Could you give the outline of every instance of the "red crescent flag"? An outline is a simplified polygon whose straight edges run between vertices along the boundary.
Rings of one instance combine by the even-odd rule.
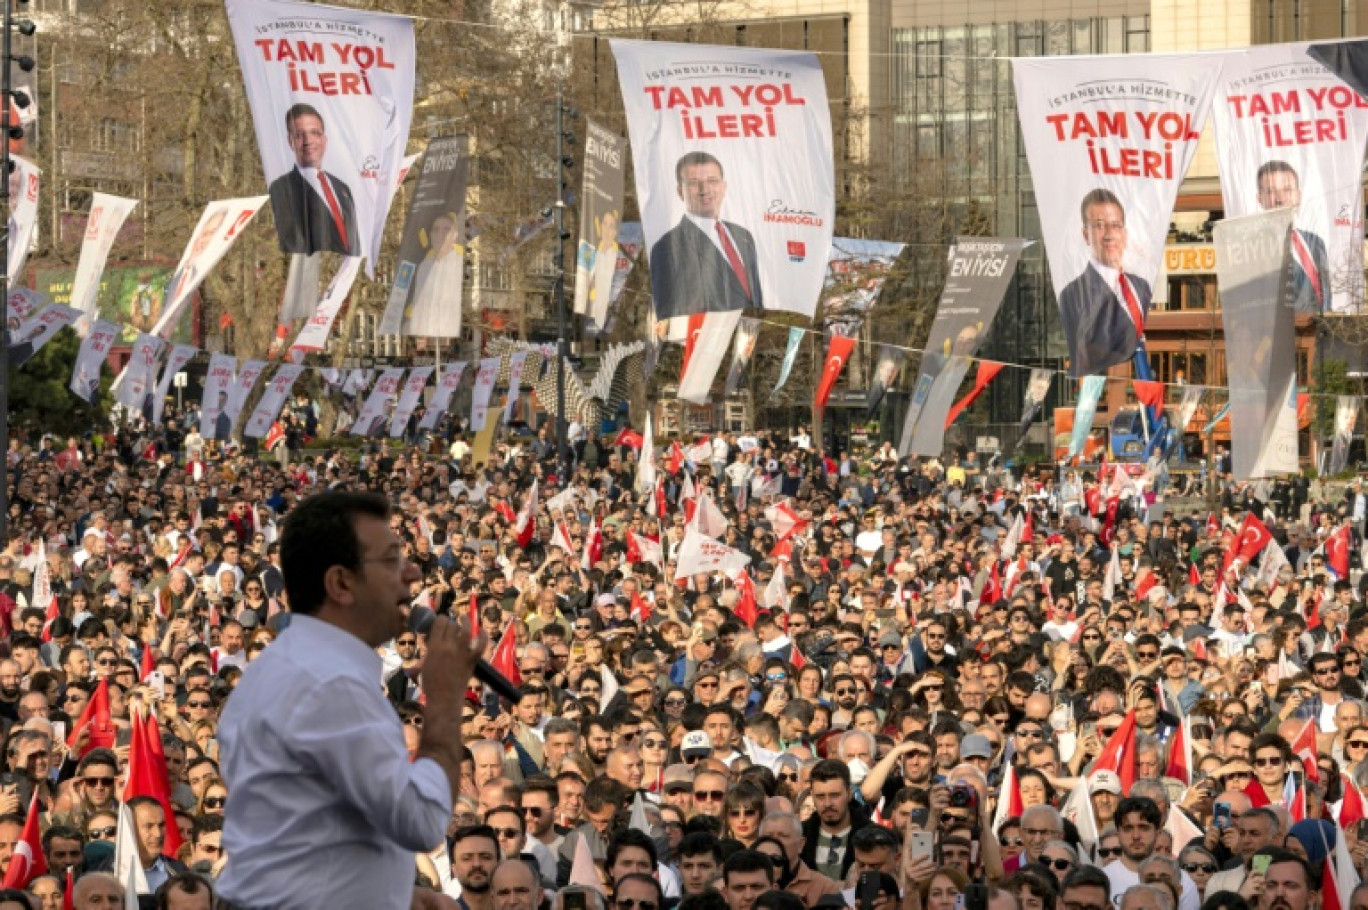
[[[1153,411],[1162,411],[1164,403],[1164,396],[1165,388],[1163,382],[1140,380],[1131,380],[1138,401]]]
[[[660,519],[665,518],[668,513],[668,501],[665,492],[664,478],[659,478],[656,486],[655,495],[656,517]]]
[[[164,852],[168,855],[175,855],[180,849],[182,842],[179,830],[174,823],[174,812],[170,803],[170,788],[169,777],[162,752],[159,728],[154,720],[144,719],[139,711],[132,709],[132,730],[126,784],[123,796],[125,802],[139,796],[151,797],[160,803],[167,819],[171,819],[172,823],[166,825]]]
[[[1349,578],[1349,558],[1348,551],[1350,543],[1350,528],[1346,525],[1340,525],[1325,542],[1324,551],[1326,565],[1335,573],[1337,580],[1343,580]]]
[[[155,667],[153,652],[153,646],[149,643],[144,643],[141,656],[140,665],[139,679],[145,682],[154,671]]]
[[[509,623],[501,637],[490,659],[492,667],[502,673],[513,685],[519,686],[523,683],[516,657],[516,636],[513,632],[512,623]]]
[[[1341,774],[1341,781],[1344,797],[1339,808],[1338,821],[1341,828],[1346,829],[1365,818],[1365,808],[1363,796],[1350,775]]]
[[[1318,764],[1318,753],[1316,741],[1316,727],[1309,718],[1291,745],[1291,750],[1301,761],[1305,770],[1305,778],[1314,783],[1319,783],[1320,775]]]
[[[740,596],[736,605],[733,610],[735,617],[745,623],[747,627],[753,628],[758,612],[753,582],[746,571],[742,570],[732,579]]]
[[[7,889],[24,889],[36,878],[46,874],[48,869],[42,846],[39,825],[39,808],[35,789],[26,817],[19,840],[14,846],[6,873],[0,887]]]
[[[587,572],[602,558],[604,549],[603,545],[602,526],[601,522],[596,521],[586,536],[582,552],[581,563],[581,568]]]
[[[515,523],[516,535],[519,546],[525,548],[530,545],[535,531],[535,518],[538,507],[538,482],[534,480],[521,509],[517,515]]]
[[[771,523],[771,527],[779,540],[786,540],[795,535],[803,532],[808,525],[808,521],[802,518],[786,503],[782,502],[766,508],[764,513],[767,520]]]
[[[1136,778],[1135,761],[1135,743],[1137,731],[1137,723],[1134,709],[1129,709],[1124,719],[1108,740],[1096,761],[1093,770],[1109,770],[1117,774],[1121,781],[1122,795],[1128,795]]]
[[[624,427],[618,434],[611,445],[615,446],[626,446],[638,449],[642,447],[644,440],[643,436],[630,428]]]
[[[855,346],[856,340],[852,337],[832,335],[829,344],[823,369],[814,399],[814,409],[819,410],[824,409],[835,383]]]
[[[1263,787],[1256,778],[1250,781],[1244,788],[1244,792],[1249,798],[1253,808],[1258,808],[1270,805],[1271,801],[1267,796]]]
[[[1206,524],[1206,536],[1209,538],[1218,536],[1220,532],[1220,524],[1213,512],[1209,512]]]
[[[114,749],[117,733],[111,720],[107,680],[101,680],[95,690],[82,713],[74,725],[68,738],[67,746],[74,748],[79,734],[86,728],[90,728],[90,738],[81,753],[81,757],[96,748]]]
[[[993,559],[988,576],[979,597],[980,605],[992,605],[1002,598],[1002,585],[999,560]]]
[[[46,642],[50,642],[52,637],[51,626],[54,620],[60,616],[60,612],[57,600],[54,597],[48,604],[45,617],[44,624],[41,635],[42,641]]]
[[[1186,715],[1181,715],[1179,726],[1174,730],[1169,743],[1169,759],[1164,776],[1179,780],[1186,784],[1191,784],[1192,760],[1190,734]]]
[[[1189,568],[1189,583],[1194,586],[1199,586],[1201,583],[1201,578],[1195,563],[1190,563]]]
[[[686,341],[681,366],[681,381],[687,373],[688,365],[693,353],[696,342],[703,328],[706,314],[701,313],[688,316]]]
[[[974,386],[963,398],[953,404],[946,416],[945,425],[947,429],[951,426],[964,410],[968,408],[982,393],[995,377],[1004,367],[1004,363],[989,361],[979,361]]]
[[[1272,539],[1272,535],[1260,520],[1251,512],[1246,512],[1237,537],[1232,546],[1228,547],[1222,565],[1221,576],[1224,578],[1228,569],[1236,558],[1248,565]]]

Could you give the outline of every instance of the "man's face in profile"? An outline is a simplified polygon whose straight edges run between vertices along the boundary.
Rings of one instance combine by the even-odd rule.
[[[1097,203],[1087,207],[1083,228],[1083,236],[1090,249],[1092,257],[1097,261],[1111,268],[1120,269],[1126,245],[1126,230],[1123,211],[1118,205],[1111,203]]]
[[[295,155],[297,163],[300,167],[321,168],[326,149],[327,141],[322,121],[319,117],[309,114],[304,114],[295,118],[290,126],[289,140],[290,146]]]
[[[725,195],[726,185],[720,166],[712,163],[685,165],[682,171],[678,192],[689,213],[695,216],[715,219],[719,217],[720,209]]]
[[[1265,210],[1297,206],[1300,202],[1300,190],[1296,173],[1289,171],[1274,171],[1264,175],[1259,181],[1258,200],[1260,207]]]

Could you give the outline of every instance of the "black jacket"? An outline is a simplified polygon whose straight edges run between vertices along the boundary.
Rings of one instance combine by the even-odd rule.
[[[821,823],[819,815],[815,813],[803,823],[802,829],[805,839],[805,843],[801,856],[802,860],[812,869],[817,870],[817,854]],[[850,839],[858,831],[873,824],[869,810],[862,804],[856,801],[853,796],[849,808],[851,822]],[[848,840],[844,845],[841,874],[842,881],[853,863],[853,847]]]
[[[1066,336],[1071,361],[1069,374],[1075,378],[1101,372],[1112,366],[1124,363],[1132,357],[1139,342],[1136,327],[1123,304],[1098,271],[1089,264],[1083,273],[1067,285],[1059,295],[1060,319]],[[1149,284],[1137,276],[1127,273],[1126,277],[1146,318],[1150,309],[1151,291]]]

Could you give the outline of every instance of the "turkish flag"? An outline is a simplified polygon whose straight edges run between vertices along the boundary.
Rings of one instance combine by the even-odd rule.
[[[980,605],[992,605],[1002,598],[1002,587],[999,563],[995,558],[992,562],[987,579],[980,594]]]
[[[155,720],[144,719],[138,710],[132,709],[132,728],[126,783],[123,798],[125,802],[140,796],[152,797],[161,804],[167,822],[163,853],[174,857],[183,844],[170,802],[170,783],[161,744],[160,732]]]
[[[24,889],[36,878],[46,874],[48,869],[42,846],[39,825],[39,809],[36,790],[34,791],[20,837],[13,849],[4,879],[0,886],[6,889]]]
[[[90,733],[89,740],[80,754],[81,758],[95,748],[113,749],[116,743],[117,733],[111,721],[107,680],[101,680],[95,690],[82,713],[74,725],[67,741],[69,747],[73,748],[81,732],[89,727]]]
[[[1195,563],[1190,563],[1189,568],[1189,583],[1194,586],[1199,586],[1201,583],[1201,578]]]
[[[52,637],[51,628],[53,621],[60,616],[59,606],[56,598],[52,598],[48,604],[41,636],[43,642],[50,642]]]
[[[1253,808],[1258,808],[1270,805],[1271,801],[1268,797],[1263,787],[1256,778],[1250,781],[1244,788],[1244,792],[1249,798]]]
[[[944,426],[948,429],[960,415],[966,409],[977,399],[995,377],[1004,367],[1003,363],[988,361],[979,361],[974,387],[962,398],[953,404],[947,414]]]
[[[856,343],[855,338],[838,335],[832,335],[828,348],[824,365],[814,400],[814,409],[819,410],[824,409],[836,381],[843,369]]]
[[[1163,382],[1140,380],[1131,380],[1138,401],[1154,411],[1159,411],[1163,409],[1165,388]]]
[[[1273,538],[1266,526],[1251,512],[1246,512],[1237,537],[1232,546],[1227,549],[1220,574],[1224,577],[1232,562],[1237,559],[1248,565],[1264,548]]]
[[[472,591],[468,605],[468,612],[471,638],[473,639],[479,635],[481,628],[479,614],[479,609],[478,594]]]
[[[644,622],[648,620],[653,613],[653,606],[652,602],[642,597],[639,592],[634,590],[632,594],[631,603],[631,618],[639,622]]]
[[[734,615],[752,629],[758,613],[753,582],[749,574],[743,569],[734,577],[733,581],[740,596],[736,605],[733,609]]]
[[[493,668],[503,674],[513,685],[519,686],[523,683],[516,657],[516,637],[513,631],[512,623],[509,623],[491,657],[490,662]]]
[[[618,434],[613,442],[613,446],[626,446],[637,449],[642,447],[644,440],[643,436],[630,428],[623,428]]]
[[[1122,795],[1128,795],[1136,778],[1135,761],[1135,745],[1137,734],[1137,723],[1134,709],[1129,709],[1121,724],[1107,741],[1094,766],[1094,771],[1102,769],[1109,770],[1117,774],[1121,781]]]
[[[681,366],[681,378],[687,374],[688,365],[691,358],[698,338],[703,329],[706,314],[701,313],[688,316],[686,341]]]
[[[1301,759],[1305,772],[1305,777],[1313,783],[1319,783],[1318,754],[1316,740],[1316,727],[1309,718],[1291,745],[1292,752]]]
[[[1174,730],[1169,743],[1169,759],[1164,776],[1179,780],[1186,784],[1191,784],[1192,768],[1191,740],[1186,716],[1181,716],[1179,726]]]
[[[1208,538],[1218,536],[1220,532],[1220,524],[1213,512],[1209,512],[1206,524],[1206,535]]]
[[[1335,573],[1337,580],[1343,580],[1349,578],[1349,558],[1348,551],[1350,543],[1350,528],[1346,525],[1340,525],[1325,542],[1324,551],[1326,565]]]
[[[529,490],[521,509],[514,520],[517,540],[520,547],[525,548],[530,545],[535,531],[535,519],[538,506],[538,482],[534,480],[533,484]]]
[[[683,450],[678,441],[672,442],[667,468],[671,475],[679,473],[685,459]]]
[[[140,681],[146,681],[151,674],[155,669],[153,646],[149,643],[144,643],[141,656],[139,676]]]
[[[1365,809],[1363,796],[1351,776],[1341,774],[1341,782],[1344,796],[1339,809],[1338,820],[1341,828],[1346,829],[1365,818]]]
[[[1141,573],[1135,583],[1135,595],[1137,600],[1142,598],[1147,594],[1149,590],[1156,586],[1158,580],[1154,573],[1148,568],[1141,568]]]

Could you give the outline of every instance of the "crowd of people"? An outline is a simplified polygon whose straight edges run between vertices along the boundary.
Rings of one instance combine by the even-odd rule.
[[[384,906],[460,906],[466,910],[785,910],[816,906],[896,910],[1368,910],[1368,831],[1360,788],[1368,782],[1367,619],[1357,555],[1366,509],[1361,486],[1273,505],[1264,487],[1226,483],[1220,503],[1177,514],[1125,467],[1021,470],[966,457],[900,459],[890,445],[823,455],[804,430],[680,440],[652,453],[653,483],[639,483],[640,441],[596,434],[564,472],[545,436],[503,443],[480,465],[463,436],[442,447],[307,451],[276,461],[203,444],[170,428],[150,439],[127,436],[12,445],[9,537],[0,556],[0,726],[5,731],[0,796],[0,910],[125,906],[116,842],[136,843],[142,905],[169,908],[383,905],[260,896],[263,882],[345,880],[349,824],[370,823],[404,847],[403,885]],[[427,757],[447,771],[418,788],[443,814],[431,844],[422,819],[396,818],[382,796],[296,830],[271,815],[328,795],[248,767],[284,749],[275,725],[244,720],[274,713],[312,734],[309,699],[272,688],[270,673],[344,671],[311,666],[317,604],[291,611],[302,590],[279,538],[313,496],[343,491],[378,493],[393,551],[370,557],[364,537],[314,524],[320,603],[349,603],[372,558],[401,583],[398,627],[369,626],[347,667],[389,703],[381,717],[342,711],[349,726],[404,750],[416,773]],[[514,701],[473,680],[453,704],[438,690],[449,617],[489,641],[485,654],[519,689]],[[159,731],[170,803],[128,794],[130,753],[143,726]],[[702,533],[746,565],[676,577],[685,541]],[[388,783],[323,760],[310,768],[346,798]],[[42,856],[28,857],[26,820],[37,817]],[[329,560],[356,571],[350,582],[335,579]],[[249,842],[257,887],[244,883]]]

